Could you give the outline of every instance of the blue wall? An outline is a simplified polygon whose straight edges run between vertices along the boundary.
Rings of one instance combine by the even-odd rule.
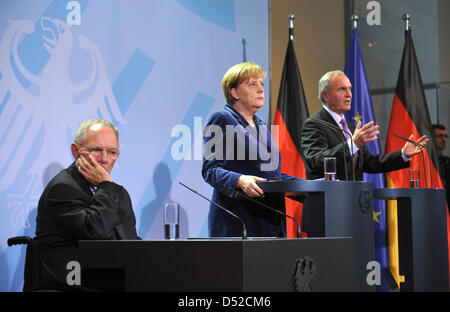
[[[161,239],[163,235],[161,208],[164,202],[175,201],[181,204],[180,238],[207,236],[207,223],[208,203],[180,186],[177,182],[182,181],[209,196],[212,192],[211,187],[204,183],[201,176],[201,129],[211,113],[221,109],[225,103],[220,86],[221,78],[229,67],[246,59],[269,69],[268,0],[81,0],[77,1],[21,0],[0,2],[0,291],[19,291],[22,285],[25,247],[6,247],[7,237],[22,235],[34,236],[37,203],[44,187],[53,176],[72,162],[70,147],[74,133],[81,122],[89,118],[100,117],[117,123],[121,136],[121,154],[112,172],[113,180],[126,187],[131,195],[137,219],[137,229],[140,236],[146,239]],[[268,120],[269,102],[258,116]],[[269,89],[269,81],[265,81],[267,94]]]

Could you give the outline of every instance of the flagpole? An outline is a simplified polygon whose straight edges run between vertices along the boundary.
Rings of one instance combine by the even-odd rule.
[[[408,32],[410,31],[410,22],[411,18],[410,14],[406,13],[404,13],[402,17],[402,18],[405,22],[405,31]],[[422,149],[421,154],[423,155],[422,156],[424,172],[425,184],[425,188],[428,188],[427,177],[426,167],[424,154]],[[430,180],[431,188],[433,188],[433,183],[431,163],[431,157],[429,157],[429,168]],[[435,162],[436,160],[436,153],[435,155]]]
[[[291,13],[287,15],[287,18],[289,22],[289,36],[290,40],[293,40],[294,38],[294,24],[295,14]]]
[[[404,13],[403,15],[403,19],[405,22],[405,30],[408,31],[410,30],[410,21],[411,17],[408,13]]]
[[[297,60],[294,47],[294,23],[295,15],[291,12],[286,12],[289,29],[289,38],[287,44],[280,85],[276,109],[274,119],[274,125],[278,127],[280,135],[278,144],[281,156],[281,166],[283,173],[296,177],[300,177],[306,179],[306,172],[304,162],[301,156],[300,134],[304,121],[309,117],[309,113],[304,92],[303,85]],[[302,204],[286,197],[286,213],[295,218],[300,224],[302,213]],[[287,237],[292,238],[296,237],[300,238],[297,234],[297,227],[295,223],[286,219],[286,227]]]
[[[359,16],[355,14],[354,13],[351,17],[352,25],[353,29],[357,29],[357,25],[359,18]]]

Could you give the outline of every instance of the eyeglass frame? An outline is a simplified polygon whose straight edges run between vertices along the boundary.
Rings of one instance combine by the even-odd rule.
[[[104,151],[110,159],[115,160],[117,159],[120,153],[120,149],[108,150],[102,148],[96,147],[91,147],[85,146],[82,144],[77,143],[79,146],[79,148],[84,147],[87,149],[90,154],[97,155],[101,155]],[[111,153],[116,153],[116,155],[115,156],[111,156]]]

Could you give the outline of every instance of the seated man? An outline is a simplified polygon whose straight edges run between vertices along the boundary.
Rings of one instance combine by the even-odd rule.
[[[38,262],[40,275],[40,287],[63,288],[67,286],[66,277],[69,272],[66,267],[69,261],[78,261],[78,254],[77,241],[82,240],[105,240],[138,239],[135,226],[135,218],[130,197],[126,189],[112,181],[110,173],[119,155],[119,136],[118,131],[114,125],[107,121],[101,120],[90,120],[82,123],[75,135],[71,148],[72,154],[75,160],[70,166],[59,173],[50,181],[42,194],[38,206],[35,242],[37,242],[40,258]]]

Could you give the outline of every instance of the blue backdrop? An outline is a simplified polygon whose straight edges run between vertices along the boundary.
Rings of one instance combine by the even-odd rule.
[[[162,239],[163,229],[161,208],[164,202],[175,201],[181,204],[180,238],[207,236],[208,203],[182,187],[176,182],[181,181],[209,196],[213,191],[201,178],[201,130],[211,112],[223,109],[225,103],[220,86],[221,78],[229,67],[245,60],[252,61],[269,70],[268,0],[81,0],[77,1],[47,0],[22,0],[0,2],[0,291],[17,291],[22,289],[25,247],[6,247],[7,237],[22,235],[34,236],[37,203],[44,187],[53,176],[72,162],[70,143],[79,124],[86,119],[98,117],[111,120],[118,126],[121,137],[121,154],[112,172],[113,180],[129,189],[137,219],[138,234],[144,239]],[[269,102],[258,116],[268,121]],[[268,100],[269,81],[265,81]]]

